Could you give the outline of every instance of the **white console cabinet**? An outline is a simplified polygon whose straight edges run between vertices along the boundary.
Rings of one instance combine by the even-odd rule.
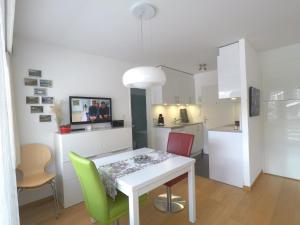
[[[103,154],[121,150],[132,149],[132,132],[131,127],[124,127],[120,128],[106,128],[90,131],[79,131],[66,134],[56,134],[55,138],[56,152],[57,185],[57,189],[60,202],[65,208],[83,201],[83,198],[79,182],[68,156],[68,152],[72,151],[84,157],[91,158],[99,156]]]

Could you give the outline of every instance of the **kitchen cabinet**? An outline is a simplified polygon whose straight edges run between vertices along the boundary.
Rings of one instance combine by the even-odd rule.
[[[229,98],[234,98],[241,97],[241,79],[240,62],[239,43],[233,43],[235,44],[228,45],[219,49],[219,56],[217,57],[218,75],[218,91],[220,99]]]
[[[243,186],[243,158],[242,131],[235,131],[233,126],[226,126],[224,127],[216,128],[208,131],[208,138],[209,160],[209,177],[214,180],[219,181],[224,183],[242,188]]]
[[[196,100],[196,104],[202,104],[203,102],[203,96],[205,93],[204,87],[205,88],[213,86],[216,87],[215,91],[216,99],[218,99],[218,85],[217,87],[218,81],[217,74],[217,70],[212,70],[214,71],[208,71],[199,73],[194,75],[195,93]]]
[[[185,126],[184,129],[184,133],[194,134],[194,138],[193,147],[191,153],[191,155],[195,155],[201,152],[204,147],[204,136],[203,125],[201,122],[201,124],[189,126]]]
[[[204,141],[203,124],[201,123],[189,123],[191,124],[178,125],[162,127],[154,127],[153,131],[154,133],[155,144],[154,149],[160,150],[165,152],[167,148],[168,136],[170,132],[186,133],[193,134],[194,136],[193,149],[192,147],[191,155],[196,155],[200,153],[203,148]]]
[[[163,67],[162,68],[166,75],[166,82],[164,86],[159,87],[155,87],[151,89],[151,100],[152,104],[195,104],[195,95],[194,80],[193,76],[187,74],[182,72]]]

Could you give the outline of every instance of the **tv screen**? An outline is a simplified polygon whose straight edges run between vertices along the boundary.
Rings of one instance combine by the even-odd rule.
[[[84,97],[71,96],[69,97],[70,113],[70,123],[73,124],[79,124],[98,123],[111,122],[112,120],[112,115],[111,98],[91,97]]]
[[[252,87],[250,87],[249,90],[249,111],[250,117],[257,116],[259,115],[260,111],[260,90],[256,88]]]

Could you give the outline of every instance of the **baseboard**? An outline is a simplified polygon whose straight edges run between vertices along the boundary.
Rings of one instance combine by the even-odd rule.
[[[28,203],[25,204],[20,206],[20,209],[25,208],[38,206],[44,204],[46,202],[53,201],[53,196],[48,196],[48,197],[41,199]]]
[[[261,170],[257,177],[256,177],[254,181],[250,187],[248,186],[243,186],[242,190],[246,192],[250,192],[251,190],[255,185],[258,179],[263,173],[263,171]]]
[[[263,173],[271,176],[273,176],[278,177],[290,180],[296,181],[300,181],[299,179],[287,177],[279,175],[273,174],[266,172]]]
[[[243,186],[242,190],[245,192],[250,192],[251,191],[251,187],[247,186]]]

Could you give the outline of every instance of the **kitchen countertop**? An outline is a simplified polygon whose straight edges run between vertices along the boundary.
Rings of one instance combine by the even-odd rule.
[[[225,126],[218,127],[214,128],[208,130],[210,131],[225,132],[241,133],[243,132],[240,130],[234,130],[234,125],[227,125]]]
[[[202,124],[202,122],[192,122],[190,123],[171,124],[166,124],[163,126],[154,125],[153,127],[156,128],[167,128],[172,129],[179,128],[183,127],[188,126],[199,124]]]

